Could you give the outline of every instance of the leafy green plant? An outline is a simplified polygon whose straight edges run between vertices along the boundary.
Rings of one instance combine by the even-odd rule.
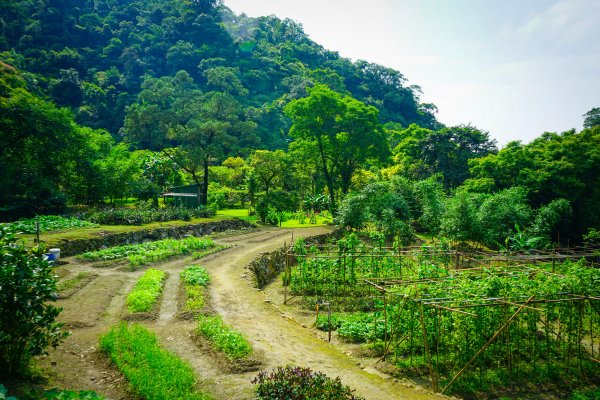
[[[8,391],[4,385],[0,384],[0,400],[19,400],[15,397],[13,396],[7,396]]]
[[[90,261],[101,261],[118,260],[128,258],[131,266],[133,268],[152,262],[163,260],[178,255],[187,254],[212,248],[216,245],[213,240],[209,238],[199,238],[191,236],[181,240],[173,239],[167,239],[151,242],[133,245],[128,245],[118,246],[101,250],[84,253],[78,257],[82,259]]]
[[[46,400],[104,400],[104,398],[93,391],[85,390],[81,391],[63,390],[54,389],[45,392],[43,399]]]
[[[37,223],[39,223],[40,232],[44,232],[58,230],[63,230],[84,227],[97,227],[97,224],[72,217],[69,218],[60,216],[45,215],[27,219],[21,219],[15,222],[5,224],[1,224],[8,227],[15,232],[30,234],[36,233],[37,227]]]
[[[239,332],[224,323],[220,315],[200,315],[198,318],[198,325],[197,332],[211,342],[216,349],[222,352],[229,358],[236,360],[246,357],[252,353],[252,348],[244,336]]]
[[[151,309],[162,292],[164,280],[166,276],[166,272],[156,269],[148,269],[140,278],[132,291],[127,297],[126,304],[129,311],[133,313],[138,312],[145,312]]]
[[[121,371],[135,392],[148,400],[169,400],[173,399],[192,400],[209,400],[210,396],[195,389],[196,378],[193,369],[185,362],[175,355],[161,348],[157,341],[156,335],[144,327],[138,324],[128,325],[124,323],[114,327],[107,333],[100,338],[100,347],[107,353],[111,360]]]
[[[363,398],[353,393],[354,391],[347,386],[343,385],[339,377],[333,379],[320,372],[315,372],[307,368],[287,366],[285,367],[279,367],[269,372],[264,371],[259,373],[257,377],[253,379],[252,383],[256,385],[255,390],[258,399],[263,400],[287,399],[300,400],[326,399],[345,400],[361,400]]]
[[[385,328],[384,319],[374,313],[370,313],[358,312],[359,313],[345,314],[333,313],[331,316],[331,330],[337,330],[339,337],[349,342],[360,343],[372,342],[376,340],[382,340],[385,338],[384,329]],[[328,316],[325,314],[320,314],[316,325],[317,329],[325,331],[329,330]],[[390,333],[388,328],[388,338]]]
[[[210,278],[205,268],[197,265],[192,265],[185,268],[181,273],[181,277],[186,285],[194,285],[207,286],[210,281]]]
[[[55,321],[61,310],[50,303],[56,296],[56,278],[49,265],[44,259],[42,249],[29,249],[19,242],[7,227],[0,227],[0,374],[10,376],[19,375],[25,373],[32,357],[43,354],[48,346],[56,347],[69,335],[60,328],[64,325]]]
[[[186,294],[186,300],[185,311],[199,311],[205,306],[204,293],[204,289],[210,281],[209,275],[203,267],[194,265],[185,268],[180,275],[183,282]]]

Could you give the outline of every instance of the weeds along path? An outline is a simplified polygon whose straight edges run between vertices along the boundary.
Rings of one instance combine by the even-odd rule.
[[[362,369],[355,360],[321,339],[311,330],[303,327],[281,314],[277,305],[267,301],[263,292],[253,288],[245,276],[247,265],[262,252],[272,251],[291,241],[292,230],[265,228],[255,231],[221,237],[215,241],[233,247],[195,261],[188,257],[152,265],[169,273],[155,320],[138,321],[156,332],[162,345],[189,362],[197,372],[200,386],[220,400],[246,400],[254,398],[252,380],[258,372],[233,373],[205,348],[199,347],[192,334],[196,324],[194,320],[182,320],[177,317],[180,286],[179,273],[189,264],[200,264],[207,269],[211,277],[208,296],[212,308],[223,316],[224,321],[241,331],[247,336],[262,363],[261,370],[290,364],[304,366],[323,372],[332,377],[340,376],[341,380],[367,399],[433,399],[441,397],[417,389],[413,389]],[[58,387],[76,390],[92,389],[111,399],[135,399],[127,389],[127,382],[98,350],[98,337],[124,318],[125,298],[146,268],[134,272],[115,266],[95,267],[72,258],[66,266],[61,267],[63,276],[72,276],[80,272],[92,272],[93,278],[69,297],[58,301],[58,306],[65,308],[59,318],[73,332],[66,342],[39,361],[49,374],[48,387]],[[295,238],[328,232],[329,228],[305,228],[292,231]]]

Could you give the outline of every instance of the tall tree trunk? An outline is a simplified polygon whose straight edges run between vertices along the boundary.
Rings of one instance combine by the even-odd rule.
[[[323,172],[325,176],[327,186],[329,191],[330,203],[330,211],[333,216],[336,209],[335,200],[335,194],[334,187],[333,178],[327,166],[327,161],[324,152],[322,141],[320,138],[317,138],[318,145],[322,163]]]
[[[209,179],[209,160],[207,156],[204,160],[204,173],[202,189],[201,202],[202,205],[207,206],[208,191]]]

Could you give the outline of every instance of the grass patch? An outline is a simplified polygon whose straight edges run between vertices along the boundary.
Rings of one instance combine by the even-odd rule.
[[[113,247],[101,250],[83,253],[79,258],[89,261],[103,261],[118,260],[127,258],[132,269],[149,263],[163,260],[177,255],[186,254],[191,254],[198,251],[202,251],[211,248],[215,246],[214,240],[207,238],[189,237],[181,240],[173,239],[167,239],[134,245],[125,245]]]
[[[205,307],[205,299],[204,290],[210,281],[208,274],[202,266],[192,265],[185,268],[180,274],[180,276],[184,284],[186,299],[184,310],[190,312],[199,312]]]
[[[109,356],[111,360],[121,371],[136,393],[148,400],[169,400],[173,399],[190,400],[208,400],[212,398],[206,394],[198,391],[195,387],[196,380],[194,372],[190,366],[178,357],[160,347],[154,334],[146,328],[137,324],[130,325],[121,324],[112,329],[100,338],[100,346]]]
[[[297,220],[293,219],[288,220],[281,223],[281,228],[309,228],[321,226],[325,226],[331,223],[331,220],[319,217],[318,216],[316,224],[304,223],[303,223]]]
[[[89,272],[80,272],[72,278],[58,282],[57,286],[57,290],[59,291],[63,291],[75,287],[83,280],[89,277],[92,274]]]
[[[128,296],[126,300],[127,310],[133,313],[149,311],[154,305],[156,301],[162,292],[164,280],[166,276],[166,272],[156,269],[148,269],[140,278],[132,291]]]
[[[225,324],[220,315],[200,315],[198,318],[198,324],[197,333],[206,338],[219,351],[223,353],[229,358],[233,360],[238,360],[250,355],[252,352],[252,348],[244,336],[240,332]]]
[[[217,211],[217,216],[223,216],[231,218],[236,218],[251,222],[256,223],[258,219],[256,215],[249,215],[249,209],[224,209]]]

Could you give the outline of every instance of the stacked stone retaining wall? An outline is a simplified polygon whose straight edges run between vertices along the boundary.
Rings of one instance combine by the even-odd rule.
[[[287,247],[282,247],[271,252],[262,253],[249,264],[247,268],[250,272],[250,278],[254,286],[258,288],[262,288],[273,281],[285,269],[286,255],[289,248]],[[338,236],[338,231],[333,231],[335,232],[306,237],[302,239],[308,245],[324,244],[330,239]]]
[[[62,240],[51,246],[60,248],[61,256],[71,256],[89,251],[93,251],[108,247],[127,244],[135,244],[150,241],[154,241],[169,238],[180,238],[188,236],[202,236],[217,232],[255,227],[255,225],[247,221],[236,219],[176,226],[170,226],[148,229],[141,229],[129,232],[119,233],[110,233],[102,234],[97,237],[68,240]]]

